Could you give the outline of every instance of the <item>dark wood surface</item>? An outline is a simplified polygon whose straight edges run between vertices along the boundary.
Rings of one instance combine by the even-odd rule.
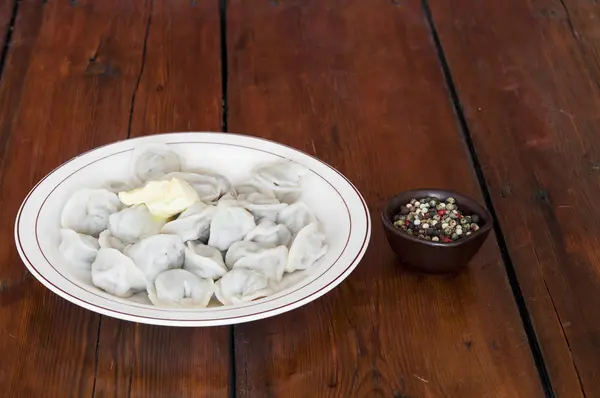
[[[27,191],[51,169],[87,149],[133,136],[173,131],[229,131],[270,138],[313,154],[342,171],[363,193],[373,216],[372,242],[363,261],[344,283],[317,301],[281,316],[232,327],[206,328],[165,328],[120,321],[81,309],[52,294],[27,273],[12,244],[0,245],[0,397],[430,397],[600,397],[600,334],[598,266],[600,185],[597,137],[600,102],[599,3],[586,0],[481,1],[357,0],[149,0],[145,1],[23,0],[0,2],[0,217],[3,242],[13,242],[13,219]],[[387,197],[399,191],[424,186],[457,189],[490,206],[500,223],[466,272],[454,278],[418,276],[401,270],[387,245],[378,218]]]
[[[338,168],[356,184],[368,203],[375,226],[369,250],[358,268],[343,284],[320,300],[275,318],[235,327],[237,395],[244,397],[386,396],[531,397],[543,395],[541,386],[495,242],[491,238],[473,263],[471,272],[454,279],[417,277],[400,271],[377,220],[387,198],[398,191],[424,186],[454,188],[480,198],[476,180],[457,126],[420,2],[406,2],[401,7],[384,0],[371,1],[283,2],[275,4],[230,0],[228,10],[228,128],[235,132],[249,132],[305,150]],[[436,153],[443,142],[444,153]]]
[[[598,23],[594,22],[600,15],[600,3],[587,1],[484,2],[467,0],[452,2],[431,2],[432,11],[481,164],[532,319],[557,397],[600,397],[600,319],[597,307],[600,302],[599,257],[600,245],[599,208],[596,204],[600,196],[599,174],[600,149],[598,142],[600,99],[598,57]]]
[[[25,271],[13,244],[13,221],[21,201],[34,184],[59,164],[90,148],[127,137],[130,102],[140,64],[147,16],[144,7],[135,7],[119,1],[105,1],[73,7],[69,1],[58,2],[21,1],[0,83],[1,168],[0,213],[3,220],[0,231],[4,244],[0,245],[0,397],[79,397],[92,396],[95,378],[96,347],[100,316],[70,304],[46,289]],[[101,46],[104,52],[93,63],[89,60]],[[129,32],[118,41],[113,38],[119,32]]]

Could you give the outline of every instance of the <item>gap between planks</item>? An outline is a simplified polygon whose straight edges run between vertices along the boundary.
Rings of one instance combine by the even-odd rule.
[[[422,6],[442,70],[453,108],[474,170],[486,206],[492,216],[494,232],[512,291],[527,337],[533,358],[546,396],[550,398],[555,397],[550,378],[534,328],[523,295],[506,243],[483,173],[463,110],[441,42],[433,20],[428,0],[422,0]]]
[[[142,50],[142,57],[140,69],[137,78],[132,95],[129,117],[128,126],[127,138],[130,138],[131,134],[132,122],[136,96],[139,88],[140,83],[144,70],[146,60],[147,46],[151,23],[152,23],[152,16],[154,5],[154,0],[150,0],[149,13],[145,33],[143,45]]]
[[[227,0],[219,0],[220,39],[221,69],[222,110],[221,128],[222,132],[228,132],[228,72],[227,39]],[[236,360],[235,345],[235,326],[231,325],[228,330],[229,350],[229,361],[230,365],[229,372],[229,397],[234,398],[237,396]]]

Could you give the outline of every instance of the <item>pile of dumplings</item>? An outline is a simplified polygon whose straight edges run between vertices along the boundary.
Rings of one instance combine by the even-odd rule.
[[[213,171],[183,171],[181,158],[166,145],[153,144],[134,149],[131,162],[131,177],[128,181],[107,184],[104,188],[83,188],[74,193],[64,206],[61,216],[61,240],[59,251],[65,259],[78,268],[90,269],[93,285],[115,296],[126,298],[144,291],[153,305],[167,307],[206,307],[215,298],[221,305],[235,305],[271,295],[280,290],[284,274],[312,269],[327,252],[327,242],[319,222],[304,202],[300,201],[302,177],[307,170],[296,162],[284,161],[261,165],[251,171],[247,182],[233,186],[226,177]],[[172,217],[161,218],[152,213],[145,203],[126,207],[120,198],[120,192],[145,186],[154,181],[163,181],[180,179],[193,188],[199,200]]]

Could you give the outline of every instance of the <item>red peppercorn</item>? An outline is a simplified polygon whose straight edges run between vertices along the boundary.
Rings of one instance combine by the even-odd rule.
[[[438,211],[438,215],[443,216],[446,212],[447,211],[443,209]]]

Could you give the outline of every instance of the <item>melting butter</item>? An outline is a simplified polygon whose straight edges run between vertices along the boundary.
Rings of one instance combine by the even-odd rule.
[[[122,203],[128,206],[145,204],[152,215],[162,218],[168,218],[180,213],[201,200],[194,188],[184,180],[177,178],[172,178],[171,180],[159,181],[149,181],[143,187],[127,191],[119,192],[118,196]]]

